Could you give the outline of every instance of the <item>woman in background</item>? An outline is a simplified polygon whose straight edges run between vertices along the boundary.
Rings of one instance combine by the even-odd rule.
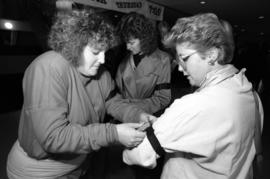
[[[170,56],[165,52],[158,49],[157,42],[157,33],[153,24],[149,19],[140,14],[134,12],[129,14],[128,14],[122,18],[119,24],[119,33],[126,44],[127,49],[130,53],[123,59],[118,68],[116,76],[116,84],[124,98],[128,99],[130,103],[138,105],[142,109],[149,113],[158,115],[160,110],[161,111],[169,105],[171,99],[170,78],[171,80]]]
[[[115,79],[119,91],[129,104],[133,104],[144,110],[148,113],[156,115],[160,115],[164,109],[168,106],[171,100],[171,91],[170,86],[171,74],[170,55],[165,52],[158,49],[157,42],[158,39],[156,29],[151,21],[144,16],[137,13],[133,12],[126,15],[124,15],[118,25],[118,32],[123,40],[126,44],[126,47],[129,52],[121,62],[118,68]],[[151,175],[159,177],[159,170],[152,172],[139,167],[132,168],[125,165],[122,161],[122,152],[123,148],[117,147],[109,147],[107,154],[107,158],[108,164],[106,172],[101,172],[106,174],[106,178],[112,179],[127,178],[131,179],[134,178],[151,178]]]
[[[119,120],[134,122],[145,119],[147,115],[142,110],[123,101],[120,95],[115,92],[114,84],[108,72],[104,71],[101,65],[104,63],[104,53],[113,43],[115,39],[113,27],[101,16],[89,10],[66,10],[58,12],[50,33],[49,40],[49,44],[52,50],[44,53],[36,58],[30,65],[25,72],[23,82],[23,87],[24,101],[20,119],[18,138],[9,154],[7,162],[7,174],[10,179],[33,178],[79,178],[82,172],[82,168],[88,154],[110,145],[121,144],[127,147],[133,147],[140,143],[144,136],[144,133],[136,130],[141,124],[131,123],[115,125],[109,123],[99,124],[103,122],[106,112],[110,114]]]
[[[206,13],[189,17],[179,18],[167,37],[166,42],[176,48],[179,65],[179,71],[182,71],[189,81],[191,85],[199,87],[195,92],[175,100],[169,108],[154,123],[152,128],[147,129],[147,136],[140,145],[131,150],[125,150],[123,154],[124,162],[130,165],[141,165],[145,167],[154,168],[156,165],[156,159],[165,154],[166,159],[161,178],[166,179],[174,178],[185,179],[215,178],[216,179],[234,178],[241,179],[252,179],[253,174],[252,167],[252,162],[256,153],[256,123],[259,122],[262,130],[263,113],[262,106],[259,97],[253,90],[252,85],[247,79],[245,75],[245,69],[239,70],[230,64],[232,58],[234,47],[226,29],[215,14],[210,13]]]

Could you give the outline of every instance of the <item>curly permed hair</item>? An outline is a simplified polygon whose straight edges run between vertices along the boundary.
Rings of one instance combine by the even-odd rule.
[[[140,40],[141,46],[141,50],[144,54],[148,55],[152,53],[156,50],[157,46],[157,33],[155,28],[152,22],[144,16],[135,12],[131,12],[122,18],[118,25],[118,32],[124,41],[127,42],[132,38],[137,38]]]
[[[69,61],[75,66],[79,66],[81,57],[83,50],[88,43],[98,49],[106,50],[111,47],[115,45],[116,39],[115,33],[115,29],[104,17],[90,9],[84,9],[82,10],[66,10],[60,11],[56,14],[55,19],[50,31],[48,43],[51,48],[56,51],[60,53]]]
[[[218,60],[217,60],[219,64],[226,64],[231,62],[233,56],[234,50],[234,46],[232,42],[232,37],[229,37],[229,33],[225,28],[216,15],[212,13],[202,13],[204,14],[199,14],[189,17],[179,18],[176,23],[172,28],[170,32],[166,35],[164,43],[168,46],[174,46],[178,43],[182,43],[187,42],[196,47],[197,51],[203,54],[209,49],[213,47],[220,48],[222,53],[219,56]]]

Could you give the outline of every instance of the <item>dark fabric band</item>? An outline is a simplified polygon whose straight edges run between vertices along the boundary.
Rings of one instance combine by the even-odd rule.
[[[161,83],[163,84],[159,84],[155,86],[155,90],[169,89],[171,89],[171,84],[169,83]]]
[[[153,126],[151,126],[147,128],[146,131],[147,137],[150,143],[155,151],[160,157],[164,155],[165,153],[165,151],[161,146],[159,142],[154,133],[154,131],[152,127]]]
[[[112,98],[117,94],[118,90],[117,88],[114,88],[114,91],[113,89],[107,97],[105,101],[107,101],[111,99]]]

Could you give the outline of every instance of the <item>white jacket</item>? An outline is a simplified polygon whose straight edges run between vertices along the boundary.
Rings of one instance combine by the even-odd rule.
[[[254,139],[255,113],[256,108],[252,90],[252,86],[245,76],[243,70],[238,73],[236,69],[231,65],[227,65],[222,69],[208,74],[205,81],[197,92],[185,96],[175,101],[153,125],[154,132],[161,145],[166,152],[166,159],[161,178],[168,179],[178,178],[181,179],[243,179],[252,178],[252,163],[255,153]],[[156,166],[156,159],[159,158],[146,137],[143,142],[137,147],[131,150],[124,150],[123,157],[124,162],[130,165],[134,164],[152,168]],[[260,106],[261,122],[263,118],[262,107],[260,102]]]

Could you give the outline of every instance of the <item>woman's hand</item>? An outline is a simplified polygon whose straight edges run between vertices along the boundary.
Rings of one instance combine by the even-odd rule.
[[[158,119],[154,116],[147,113],[141,113],[139,117],[140,118],[139,121],[143,123],[149,122],[150,124],[151,122],[151,125]]]
[[[144,138],[145,137],[145,133],[137,130],[135,130],[141,126],[141,124],[137,123],[122,123],[124,124],[120,124],[116,125],[117,130],[119,139],[119,142],[123,145],[129,148],[135,147],[136,146],[140,144]]]

